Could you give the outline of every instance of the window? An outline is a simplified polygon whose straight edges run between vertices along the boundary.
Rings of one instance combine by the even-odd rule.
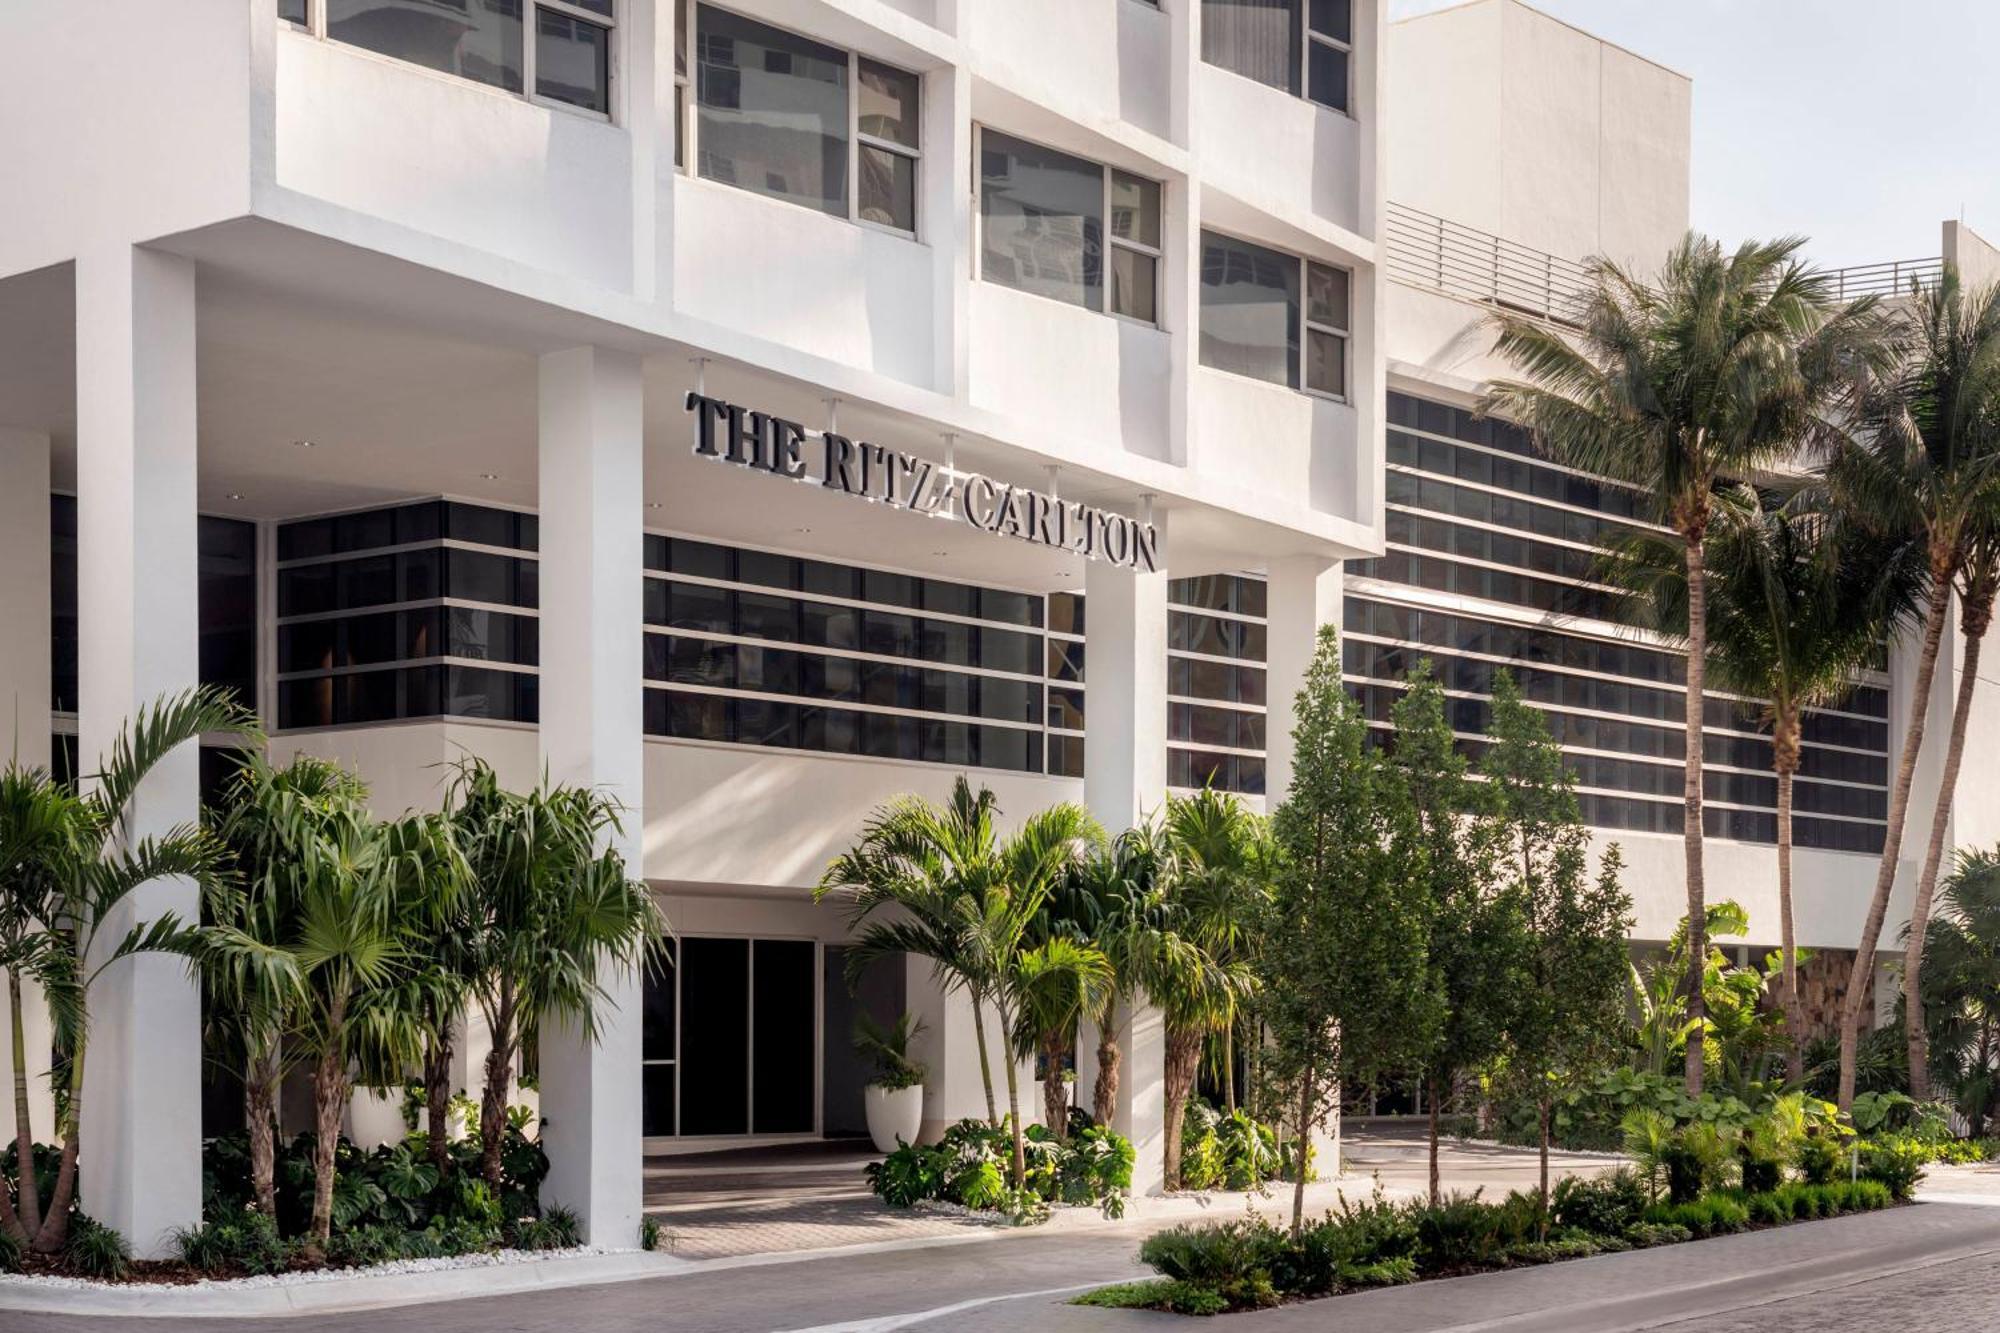
[[[989,130],[980,131],[980,274],[984,280],[1082,307],[1156,324],[1161,232],[1162,186],[1157,182]],[[1106,217],[1110,217],[1108,297],[1105,275]]]
[[[723,10],[697,5],[694,38],[696,118],[692,126],[677,130],[677,162],[684,161],[686,128],[694,133],[692,156],[702,177],[907,234],[915,234],[920,80],[918,76]],[[686,56],[676,51],[678,97],[685,97]]]
[[[278,17],[311,29],[317,16],[324,36],[377,53],[517,93],[531,89],[535,97],[610,116],[611,40],[615,0],[423,0],[319,0],[279,0]]]
[[[1344,399],[1347,391],[1347,346],[1350,326],[1351,276],[1347,271],[1218,234],[1203,232],[1199,356],[1204,366]]]
[[[1321,105],[1344,112],[1350,110],[1352,35],[1352,0],[1202,0],[1202,56],[1205,61],[1267,85],[1300,94]]]

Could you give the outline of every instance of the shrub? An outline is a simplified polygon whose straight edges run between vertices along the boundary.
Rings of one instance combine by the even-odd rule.
[[[1402,1284],[1416,1281],[1417,1273],[1414,1261],[1406,1257],[1383,1260],[1375,1263],[1343,1268],[1340,1274],[1340,1286],[1355,1288]]]
[[[231,1274],[239,1272],[257,1275],[281,1272],[292,1263],[293,1247],[280,1237],[275,1218],[248,1208],[218,1216],[198,1227],[178,1229],[173,1240],[183,1260],[192,1267],[209,1274]]]
[[[1895,1201],[1892,1190],[1881,1181],[1865,1178],[1847,1184],[1847,1208],[1858,1211],[1871,1211],[1888,1207]]]
[[[1835,1180],[1840,1173],[1844,1155],[1840,1143],[1830,1134],[1815,1133],[1802,1138],[1794,1147],[1793,1163],[1805,1183],[1822,1184]]]
[[[659,1249],[665,1236],[663,1227],[657,1218],[648,1215],[641,1218],[639,1240],[641,1250],[648,1252],[655,1252]]]
[[[1742,1229],[1749,1222],[1749,1213],[1744,1204],[1725,1195],[1718,1194],[1682,1203],[1655,1205],[1646,1211],[1645,1222],[1657,1226],[1677,1226],[1697,1237],[1726,1234]]]
[[[1004,1211],[1018,1222],[1044,1220],[1050,1203],[1098,1204],[1109,1217],[1122,1215],[1125,1192],[1129,1189],[1135,1154],[1130,1141],[1113,1131],[1087,1122],[1074,1126],[1069,1140],[1058,1140],[1042,1126],[1031,1126],[1024,1135],[1026,1173],[1023,1191],[1010,1191],[1007,1180],[1012,1150],[1010,1133],[978,1119],[965,1119],[950,1127],[935,1146],[905,1145],[865,1169],[869,1188],[891,1206],[906,1207],[924,1200],[945,1200],[975,1210]]]
[[[1776,1159],[1759,1157],[1746,1150],[1739,1153],[1739,1166],[1742,1189],[1749,1195],[1760,1195],[1775,1189],[1781,1180],[1781,1163]]]
[[[1206,1316],[1224,1313],[1230,1307],[1220,1294],[1209,1288],[1172,1279],[1161,1278],[1112,1285],[1086,1292],[1072,1299],[1074,1305],[1111,1309],[1153,1309],[1188,1315]]]
[[[1887,1187],[1893,1198],[1899,1201],[1910,1198],[1915,1186],[1924,1176],[1924,1164],[1927,1154],[1923,1144],[1906,1136],[1889,1135],[1878,1138],[1861,1140],[1859,1146],[1859,1168],[1861,1176],[1879,1182]]]
[[[517,1223],[514,1230],[513,1243],[515,1248],[526,1251],[574,1248],[581,1244],[581,1222],[574,1211],[563,1207],[551,1207],[538,1219],[530,1219]]]
[[[1759,1225],[1774,1225],[1791,1221],[1791,1203],[1772,1192],[1763,1192],[1750,1195],[1743,1201],[1751,1223]]]
[[[0,1231],[0,1272],[12,1273],[21,1271],[23,1254],[20,1242],[7,1232]],[[0,1188],[6,1188],[5,1183],[0,1183]]]
[[[1275,1303],[1277,1294],[1272,1277],[1272,1262],[1286,1243],[1284,1234],[1259,1219],[1199,1225],[1182,1225],[1152,1235],[1141,1246],[1140,1259],[1163,1276],[1213,1291],[1229,1309],[1261,1308]]]
[[[930,1149],[904,1144],[886,1156],[882,1162],[869,1162],[864,1171],[869,1188],[888,1205],[896,1207],[908,1207],[921,1200],[938,1197],[942,1187],[942,1178],[935,1169],[936,1154]]]
[[[120,1233],[78,1212],[70,1217],[70,1231],[64,1255],[66,1265],[74,1274],[106,1281],[122,1281],[127,1274],[131,1257],[128,1243]]]
[[[1672,1221],[1640,1221],[1628,1230],[1627,1237],[1635,1247],[1642,1248],[1679,1243],[1692,1239],[1694,1233],[1688,1228]]]
[[[1419,1271],[1433,1274],[1489,1265],[1497,1261],[1508,1244],[1523,1237],[1503,1235],[1501,1210],[1481,1202],[1476,1191],[1473,1195],[1450,1194],[1437,1205],[1415,1208],[1416,1251],[1414,1257]]]
[[[1538,1264],[1591,1256],[1600,1252],[1600,1246],[1591,1238],[1580,1235],[1570,1235],[1542,1241],[1526,1241],[1511,1247],[1507,1256],[1510,1261],[1519,1263]]]
[[[1567,1177],[1557,1182],[1551,1194],[1551,1218],[1557,1226],[1580,1231],[1595,1236],[1618,1236],[1624,1234],[1642,1215],[1648,1202],[1644,1188],[1632,1169],[1622,1167],[1598,1178]]]
[[[1180,1185],[1185,1190],[1204,1190],[1218,1187],[1226,1177],[1221,1141],[1216,1128],[1218,1116],[1213,1108],[1200,1099],[1191,1099],[1185,1110],[1182,1126],[1180,1158]]]

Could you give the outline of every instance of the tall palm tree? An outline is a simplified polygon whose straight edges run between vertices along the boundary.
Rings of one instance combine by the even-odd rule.
[[[620,807],[597,789],[544,784],[527,793],[506,792],[486,762],[469,758],[460,764],[447,796],[447,819],[468,864],[470,887],[459,912],[443,911],[433,926],[456,938],[466,958],[467,987],[485,1018],[493,1044],[486,1062],[480,1121],[483,1175],[498,1192],[507,1122],[507,1094],[523,1035],[560,1020],[594,1041],[607,978],[621,971],[653,965],[664,933],[664,923],[645,883],[633,878],[609,839],[619,828]],[[437,1002],[419,1002],[418,1013],[437,1013]]]
[[[1871,533],[1831,504],[1823,488],[1807,485],[1784,495],[1737,484],[1717,489],[1709,545],[1708,662],[1721,688],[1755,699],[1770,732],[1776,789],[1778,894],[1781,935],[1781,1001],[1788,1033],[1787,1076],[1796,1083],[1805,1077],[1803,1018],[1799,1000],[1792,886],[1794,783],[1801,764],[1803,718],[1806,710],[1833,706],[1853,690],[1854,674],[1874,660],[1897,625],[1912,612],[1921,580],[1920,551],[1907,541]],[[1609,576],[1633,594],[1622,604],[1633,620],[1684,643],[1687,632],[1687,583],[1679,549],[1665,538],[1646,532],[1614,544],[1607,562]]]
[[[14,918],[31,975],[43,984],[59,1048],[67,1057],[66,1083],[57,1103],[62,1149],[51,1195],[44,1203],[31,1184],[22,1191],[21,1208],[40,1207],[39,1227],[31,1232],[17,1214],[13,1232],[40,1253],[59,1252],[67,1242],[80,1153],[90,989],[105,972],[136,952],[184,950],[193,927],[170,913],[132,925],[116,937],[126,900],[145,884],[162,879],[184,878],[205,891],[227,875],[227,854],[221,843],[195,824],[179,825],[155,836],[132,836],[133,799],[150,774],[170,753],[208,733],[250,739],[257,735],[256,719],[233,703],[227,692],[200,687],[145,704],[120,730],[79,793],[66,792],[44,770],[14,770],[0,817],[9,821],[0,838],[8,859],[0,862],[0,916]],[[19,1074],[24,1062],[16,1055],[17,1132],[32,1140]]]
[[[1240,1009],[1256,988],[1251,956],[1252,930],[1269,895],[1264,824],[1232,796],[1205,789],[1190,796],[1168,798],[1163,824],[1169,852],[1165,882],[1165,919],[1158,939],[1165,952],[1151,961],[1149,991],[1165,1022],[1165,1182],[1169,1189],[1179,1188],[1182,1121],[1208,1039],[1231,1032]]]
[[[971,925],[964,904],[993,873],[998,844],[997,801],[990,789],[973,790],[963,775],[955,781],[951,798],[943,807],[915,797],[900,798],[872,815],[857,844],[831,861],[814,891],[815,902],[840,893],[851,901],[851,922],[859,933],[846,958],[851,981],[879,958],[905,954],[930,960],[934,976],[949,991],[963,991],[970,1001],[988,1122],[1000,1123],[984,1023],[998,981],[971,950]]]
[[[1708,651],[1706,549],[1717,481],[1761,472],[1835,429],[1831,420],[1855,371],[1882,359],[1888,323],[1868,299],[1836,307],[1827,281],[1802,265],[1799,238],[1745,243],[1732,252],[1692,232],[1669,255],[1650,285],[1607,258],[1591,261],[1589,286],[1569,331],[1511,316],[1498,317],[1496,347],[1525,377],[1496,383],[1481,407],[1525,425],[1537,448],[1560,463],[1635,486],[1651,499],[1652,517],[1681,539],[1688,591],[1689,648],[1686,675],[1683,837],[1689,917],[1698,932],[1704,919],[1703,790],[1705,671]],[[1703,1075],[1701,1027],[1689,1043],[1684,1082],[1690,1095],[1700,1093]],[[1691,1018],[1702,1018],[1699,976],[1689,976]],[[1705,956],[1699,939],[1690,956]]]
[[[1109,957],[1093,943],[1061,929],[1046,932],[1041,924],[1049,920],[1044,912],[1040,922],[1031,923],[1027,941],[1009,965],[1006,992],[1017,1007],[1013,1043],[1016,1059],[1040,1057],[1045,1067],[1043,1123],[1057,1140],[1067,1137],[1069,1089],[1061,1063],[1076,1049],[1082,1018],[1101,1011],[1116,981],[1116,971]]]
[[[1878,376],[1858,402],[1854,432],[1829,438],[1828,481],[1837,499],[1878,531],[1922,542],[1928,585],[1917,665],[1911,681],[1909,718],[1890,795],[1885,839],[1874,888],[1842,1004],[1838,1102],[1845,1109],[1854,1096],[1856,1052],[1877,951],[1899,860],[1915,766],[1924,738],[1929,702],[1954,584],[1966,573],[1967,554],[2000,507],[2000,303],[1991,291],[1968,297],[1955,271],[1948,269],[1934,288],[1915,295],[1912,351],[1891,371]],[[1928,896],[1913,905],[1913,919],[1921,921],[1929,906]]]

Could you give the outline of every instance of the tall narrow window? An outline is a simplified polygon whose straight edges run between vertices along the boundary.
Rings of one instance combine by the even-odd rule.
[[[919,79],[915,75],[868,60],[859,60],[857,74],[857,215],[861,220],[907,232],[915,232],[916,170],[918,153]]]
[[[1305,388],[1343,398],[1347,395],[1346,371],[1348,334],[1350,330],[1350,274],[1344,269],[1310,262],[1306,263],[1305,344]]]
[[[1156,323],[1161,221],[1160,183],[989,130],[980,131],[980,274],[984,280],[1094,310]],[[1110,281],[1105,280],[1108,238]]]

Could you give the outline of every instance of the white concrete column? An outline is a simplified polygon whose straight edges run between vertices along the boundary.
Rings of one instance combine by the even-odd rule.
[[[541,664],[540,669],[540,751],[551,781],[598,787],[623,804],[626,812],[616,843],[633,875],[641,874],[643,839],[642,597],[643,397],[640,360],[629,354],[585,347],[544,355],[539,366]],[[573,1029],[545,1028],[540,1043],[543,1131],[552,1166],[543,1199],[577,1210],[592,1245],[629,1246],[637,1242],[642,1194],[640,979],[630,974],[608,979],[594,1045]]]
[[[1092,812],[1112,836],[1158,812],[1166,796],[1167,573],[1139,573],[1097,560],[1086,565],[1085,754],[1085,799]],[[1157,1012],[1136,1003],[1121,1006],[1122,1067],[1112,1127],[1132,1141],[1136,1154],[1133,1188],[1137,1194],[1158,1193],[1164,1180],[1164,1032]],[[1096,1058],[1093,1044],[1078,1076],[1094,1087]],[[1165,515],[1156,516],[1165,548]]]
[[[0,623],[13,629],[0,639],[0,763],[13,762],[27,768],[48,766],[51,756],[51,613],[50,440],[46,434],[0,427],[0,558],[9,575],[0,585]],[[38,989],[27,983],[22,994],[30,1085],[30,1121],[43,1142],[53,1135],[53,1101],[49,1084],[50,1024]],[[12,1093],[0,1094],[0,1141],[12,1142],[16,1132]],[[13,1072],[10,1042],[0,1038],[0,1089],[10,1089]],[[5,1022],[5,998],[0,998],[0,1024]],[[4,996],[5,974],[0,971],[0,997]]]
[[[928,72],[921,86],[921,141],[925,146],[925,170],[918,175],[918,235],[932,249],[932,342],[934,349],[931,388],[945,395],[962,396],[968,392],[970,355],[969,311],[972,276],[973,201],[968,184],[974,172],[970,73],[964,66],[949,66]]]
[[[1339,625],[1342,582],[1340,563],[1316,557],[1293,557],[1270,561],[1267,573],[1266,808],[1274,811],[1287,795],[1292,772],[1294,705],[1316,647],[1318,627],[1327,624]]]
[[[198,680],[197,588],[195,267],[185,258],[123,245],[91,249],[75,262],[80,671],[79,756],[86,772],[110,749],[115,733],[138,708]],[[93,985],[83,1104],[83,1205],[96,1219],[126,1235],[137,1256],[166,1253],[171,1229],[200,1222],[200,1032],[198,993],[182,959],[143,954],[108,967]],[[198,755],[189,745],[159,764],[134,798],[128,832],[134,838],[157,836],[198,817]],[[199,914],[198,892],[191,882],[165,879],[140,887],[95,931],[99,949],[109,951],[132,925],[173,913],[190,922]]]

